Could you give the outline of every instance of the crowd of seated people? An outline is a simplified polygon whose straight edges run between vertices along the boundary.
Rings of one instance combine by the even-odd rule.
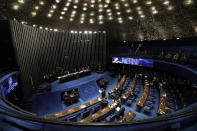
[[[141,46],[137,46],[136,48],[132,47],[131,48],[128,52],[120,55],[120,57],[124,56],[124,57],[141,58],[164,60],[165,61],[173,62],[181,64],[187,65],[193,68],[197,68],[197,53],[195,52],[186,52],[185,50],[181,50],[174,52],[176,51],[169,51],[167,48],[165,51],[165,48],[160,51],[155,50],[151,51],[147,50],[145,47]]]
[[[137,100],[138,102],[139,90],[140,86],[135,86],[137,82],[144,83],[144,96],[142,93],[142,99],[144,99],[143,104],[141,110],[143,111],[138,113],[143,113],[147,115],[151,113],[155,109],[159,106],[155,106],[156,102],[156,92],[158,92],[160,96],[159,104],[162,105],[158,108],[158,112],[153,112],[158,114],[160,107],[164,113],[160,113],[160,115],[169,113],[177,110],[185,106],[180,107],[180,105],[187,105],[184,103],[190,104],[195,101],[197,97],[197,90],[190,88],[189,82],[185,82],[183,79],[164,72],[147,68],[132,66],[133,67],[127,66],[121,74],[116,74],[119,78],[119,82],[113,89],[108,92],[110,97],[106,98],[105,94],[100,96],[101,101],[99,100],[93,103],[92,101],[88,102],[86,106],[82,105],[78,107],[74,108],[75,112],[84,111],[77,115],[66,118],[66,121],[94,122],[113,122],[114,120],[120,122],[129,122],[135,118],[136,114],[130,110],[129,112],[125,113],[126,109],[126,105],[129,108],[137,105],[131,104]],[[71,90],[70,92],[64,92],[61,97],[66,101],[70,99],[70,95],[74,94],[75,96],[79,92],[75,90]],[[98,102],[101,102],[101,105],[91,109],[85,107],[88,106],[93,105]],[[101,85],[106,85],[107,81],[105,79],[101,79]],[[69,114],[64,112],[65,113],[59,113],[62,115]],[[118,65],[120,69],[122,69],[122,65]],[[105,87],[100,89],[104,89],[104,93],[106,92]],[[193,99],[194,101],[188,101],[188,99]],[[188,95],[192,93],[192,98]],[[111,98],[111,102],[107,101]]]
[[[82,68],[82,69],[77,71],[75,70],[76,71],[72,73],[68,72],[67,72],[62,75],[57,77],[60,83],[61,83],[72,80],[85,76],[90,74],[91,73],[91,69],[88,67],[86,68]]]
[[[152,82],[154,86],[150,86],[147,100],[144,106],[143,107],[143,112],[146,113],[150,112],[155,103],[155,92],[157,92],[161,95],[160,88],[159,89],[161,83],[162,85],[162,89],[165,95],[164,94],[166,101],[165,114],[176,111],[189,105],[197,101],[197,89],[193,87],[192,86],[191,82],[185,79],[175,75],[165,72],[158,70],[134,66],[125,66],[124,64],[124,68],[125,72],[130,72],[130,77],[132,78],[135,74],[138,82],[139,81],[143,82],[147,79],[151,84]],[[126,104],[131,107],[132,102],[131,98],[129,98]],[[115,67],[121,69],[123,65],[115,65],[113,66],[118,66],[120,67]],[[143,77],[145,76],[149,76],[147,78]],[[161,102],[164,100],[160,101]]]
[[[44,78],[44,81],[49,82],[49,83],[54,81],[58,79],[61,81],[59,82],[64,82],[78,78],[86,75],[90,74],[91,70],[89,66],[85,67],[84,67],[77,69],[76,68],[69,71],[67,70],[62,69],[64,68],[58,67],[57,67],[56,71],[54,71],[51,73],[49,73],[45,74],[43,78]]]
[[[162,60],[173,62],[177,63],[186,64],[188,62],[188,58],[185,53],[179,53],[177,52],[173,54],[174,53],[168,52],[164,53],[162,50],[159,55],[158,54],[157,59]]]
[[[79,94],[78,89],[74,89],[72,90],[66,91],[62,94],[62,98],[64,102],[66,105],[70,105],[75,103],[78,102],[79,98],[80,98]]]

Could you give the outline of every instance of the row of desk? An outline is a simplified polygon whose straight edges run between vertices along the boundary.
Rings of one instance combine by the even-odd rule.
[[[97,112],[91,116],[87,117],[79,122],[94,122],[111,111],[114,110],[115,110],[115,109],[121,101],[121,98],[124,99],[126,98],[127,99],[130,95],[136,84],[136,80],[135,77],[129,89],[128,88],[128,92],[127,92],[121,96],[118,100],[119,101],[117,101],[110,105],[105,108],[104,109]],[[136,115],[135,113],[130,111],[131,112],[129,112],[120,120],[118,121],[120,122],[124,121],[128,122],[132,120],[133,120],[133,119]],[[125,74],[118,85],[123,86],[124,83],[126,79],[126,78]],[[116,90],[118,90],[117,85],[115,88],[110,91],[112,92]]]
[[[142,107],[143,107],[147,99],[149,91],[149,84],[147,84],[145,83],[144,87],[144,91],[142,95],[138,101],[136,105],[141,108]]]
[[[112,111],[118,106],[118,102],[115,102],[110,105],[101,110],[100,110],[92,115],[87,117],[86,118],[81,120],[80,122],[95,122],[97,120],[111,111]]]
[[[166,113],[167,103],[166,93],[163,88],[160,88],[160,101],[157,114],[161,115]]]
[[[135,118],[136,114],[134,112],[130,111],[125,115],[125,116],[118,121],[119,122],[130,122]]]
[[[126,75],[124,75],[121,80],[118,84],[117,86],[116,84],[116,87],[109,91],[109,95],[110,94],[116,91],[121,87],[123,86],[126,80]]]
[[[102,101],[104,99],[102,97],[98,97],[98,98],[84,104],[76,107],[69,110],[66,110],[62,112],[57,113],[53,115],[46,116],[45,119],[49,119],[53,120],[67,116],[82,110],[98,103]]]
[[[89,69],[84,69],[86,70],[82,70],[78,72],[72,73],[71,73],[57,77],[60,83],[66,82],[72,80],[85,76],[90,74],[91,72],[91,70]]]
[[[136,83],[136,78],[134,78],[130,87],[127,92],[124,93],[121,97],[122,100],[127,100],[131,95],[131,94],[133,91],[135,87]]]

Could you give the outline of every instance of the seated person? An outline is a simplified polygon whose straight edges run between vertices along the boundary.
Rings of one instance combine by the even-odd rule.
[[[160,53],[158,57],[159,59],[163,59],[164,57],[164,52],[163,51],[161,52]]]
[[[171,52],[170,54],[169,52],[165,57],[165,59],[170,60],[172,56]]]
[[[187,56],[184,54],[182,54],[180,58],[180,62],[182,63],[186,63],[187,61]]]
[[[176,62],[178,61],[179,57],[179,53],[176,53],[173,57],[173,61]]]

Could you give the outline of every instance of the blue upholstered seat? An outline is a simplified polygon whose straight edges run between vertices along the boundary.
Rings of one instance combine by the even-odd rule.
[[[150,107],[146,106],[144,107],[144,111],[142,112],[146,113],[150,113]]]
[[[68,121],[75,122],[77,121],[77,115],[73,116],[68,119]]]
[[[129,101],[128,99],[126,104],[128,105],[126,106],[131,106],[132,102],[133,101],[129,99]]]
[[[98,107],[95,107],[91,109],[91,113],[93,114],[100,110],[100,106],[96,106]]]
[[[90,110],[86,111],[81,114],[82,118],[85,118],[89,116],[90,112]]]

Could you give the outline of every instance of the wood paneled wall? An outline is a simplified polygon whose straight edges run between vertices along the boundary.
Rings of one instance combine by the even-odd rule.
[[[59,32],[49,31],[31,27],[31,26],[24,25],[13,20],[14,21],[10,21],[10,25],[11,29],[13,42],[16,54],[18,65],[19,65],[24,88],[24,93],[29,94],[32,87],[30,78],[32,77],[34,84],[37,85],[41,83],[44,75],[47,73],[50,73],[56,70],[56,67],[62,67],[66,70],[69,70],[86,66],[95,66],[100,65],[105,66],[106,62],[106,33],[101,32],[93,33],[81,33]]]

